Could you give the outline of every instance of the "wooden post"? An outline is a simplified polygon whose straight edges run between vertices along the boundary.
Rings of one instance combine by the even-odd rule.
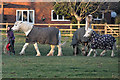
[[[8,23],[6,23],[6,31],[8,27]]]
[[[7,38],[7,33],[8,23],[6,23],[6,36]]]
[[[114,33],[113,29],[110,28],[109,24],[108,26],[111,30],[111,31],[112,37]]]
[[[70,37],[73,37],[71,36],[72,34],[72,25],[70,25]],[[72,24],[71,22],[70,24]]]
[[[50,24],[47,26],[50,27]]]
[[[105,31],[105,34],[107,34],[107,23],[105,23],[105,29],[104,27]]]
[[[94,29],[93,25],[92,24],[92,29]]]
[[[4,6],[3,2],[0,2],[1,4],[1,14],[0,18],[2,19],[0,21],[2,24],[3,20],[4,10]],[[1,27],[3,27],[2,25]]]
[[[80,28],[80,24],[79,26],[80,22],[79,20],[78,23],[78,29]]]
[[[109,26],[108,24],[109,29],[110,28],[110,32],[113,37],[113,32],[111,28]]]

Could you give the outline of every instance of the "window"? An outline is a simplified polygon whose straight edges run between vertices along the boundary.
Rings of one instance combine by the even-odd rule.
[[[34,10],[17,10],[16,13],[16,21],[26,21],[34,24]]]
[[[104,19],[104,13],[103,12],[99,12],[99,13],[93,15],[94,20],[100,20]]]
[[[53,9],[51,12],[51,21],[70,21],[70,20],[63,18],[65,17],[61,15],[57,15],[54,11]]]

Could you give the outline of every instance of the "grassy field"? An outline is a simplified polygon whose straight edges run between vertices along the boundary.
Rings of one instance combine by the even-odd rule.
[[[2,57],[2,77],[5,78],[118,78],[118,76],[120,76],[118,72],[118,54],[120,54],[120,50],[116,50],[115,53],[116,53],[116,57],[112,58],[110,57],[111,51],[109,51],[105,54],[107,55],[103,57],[96,56],[98,57],[93,58],[91,54],[91,57],[87,57],[83,56],[80,54],[77,56],[73,56],[72,51],[72,47],[70,46],[71,40],[72,39],[69,39],[66,44],[62,47],[64,56],[59,57],[55,56],[57,55],[57,48],[55,48],[55,52],[54,56],[48,57],[46,56],[50,49],[49,45],[40,45],[39,43],[39,48],[42,56],[40,57],[35,57],[36,53],[34,48],[33,45],[31,45],[27,48],[26,53],[25,55],[21,56],[18,54],[23,46],[25,41],[25,37],[23,36],[16,36],[15,48],[16,54],[17,55],[13,55],[3,54]],[[101,51],[102,50],[100,50],[96,50],[98,51],[98,56]],[[117,40],[117,44],[119,44],[118,39]],[[64,41],[64,38],[61,39]],[[3,37],[4,39],[4,36]],[[4,44],[4,41],[3,42]]]

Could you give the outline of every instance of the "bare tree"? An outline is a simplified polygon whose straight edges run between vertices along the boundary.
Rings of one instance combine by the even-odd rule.
[[[88,16],[90,14],[96,13],[97,11],[101,9],[102,5],[106,3],[102,2],[91,2],[90,0],[87,2],[82,2],[84,1],[78,2],[76,2],[76,0],[73,2],[55,2],[54,9],[54,10],[56,13],[56,14],[60,15],[64,15],[66,19],[67,18],[71,18],[71,16],[74,16],[78,23],[80,23],[84,18],[85,20],[86,16]]]

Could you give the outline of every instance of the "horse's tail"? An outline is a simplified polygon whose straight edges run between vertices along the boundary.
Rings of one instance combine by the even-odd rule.
[[[59,45],[62,46],[66,44],[67,38],[66,36],[65,39],[65,40],[62,44],[61,41],[61,32],[59,31],[58,37],[59,41]]]
[[[66,43],[68,39],[68,37],[63,38],[66,40],[62,43],[58,45],[63,46],[66,44]]]
[[[66,40],[65,42],[60,44],[60,46],[62,46],[66,44]]]

